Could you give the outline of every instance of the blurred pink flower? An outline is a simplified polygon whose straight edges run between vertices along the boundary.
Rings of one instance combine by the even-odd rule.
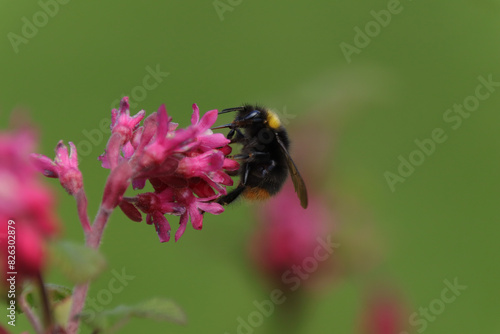
[[[9,334],[10,332],[5,329],[0,325],[0,334]]]
[[[279,194],[268,201],[260,211],[259,216],[260,224],[250,243],[250,253],[251,259],[256,266],[272,284],[282,286],[294,276],[310,286],[320,281],[323,275],[331,276],[332,271],[332,258],[333,250],[336,246],[331,240],[334,227],[332,214],[322,199],[313,193],[309,192],[309,205],[307,209],[303,209],[300,205],[291,182],[287,182]]]
[[[405,304],[400,296],[390,288],[380,288],[370,292],[367,298],[365,308],[361,317],[360,324],[360,334],[398,334],[407,333],[408,325],[409,313]]]
[[[227,148],[230,141],[221,134],[214,134],[210,128],[219,116],[217,110],[211,110],[200,117],[199,108],[194,104],[191,125],[184,129],[177,129],[178,125],[173,123],[163,104],[156,112],[145,118],[143,127],[138,125],[145,115],[143,111],[131,117],[129,111],[128,98],[123,98],[119,110],[112,110],[112,133],[105,152],[99,158],[104,168],[110,168],[112,172],[107,184],[103,202],[109,210],[119,205],[126,215],[134,221],[142,221],[140,211],[146,213],[146,223],[154,225],[161,242],[169,241],[171,228],[165,214],[180,216],[180,224],[175,237],[176,242],[184,232],[189,219],[195,229],[202,229],[203,212],[219,214],[224,211],[222,206],[211,201],[227,193],[226,186],[232,185],[233,181],[225,171],[236,170],[240,165],[226,157],[230,152]],[[141,193],[133,197],[122,197],[131,182],[134,189],[143,189],[148,181],[153,185],[154,192]]]
[[[47,239],[56,235],[59,229],[58,221],[54,213],[54,198],[52,192],[39,180],[37,171],[30,160],[30,154],[35,147],[36,137],[32,129],[25,128],[10,132],[0,132],[0,237],[2,264],[3,262],[2,277],[8,272],[17,272],[19,277],[28,277],[36,275],[42,270],[46,259],[45,246]],[[8,252],[13,250],[15,254],[15,266],[11,267],[5,262]],[[12,244],[15,239],[15,248],[7,246]]]

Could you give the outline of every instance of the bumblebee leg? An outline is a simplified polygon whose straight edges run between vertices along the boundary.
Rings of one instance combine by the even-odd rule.
[[[220,205],[225,205],[229,204],[235,200],[241,195],[245,188],[244,184],[239,184],[238,186],[227,194],[217,199],[217,203],[222,204]]]
[[[239,128],[233,128],[230,132],[226,138],[231,140],[230,144],[231,143],[238,143],[242,142],[245,138],[243,134]],[[236,133],[236,136],[233,135]]]
[[[226,174],[230,176],[237,176],[238,174],[238,170],[234,170],[236,171],[226,171]]]
[[[260,158],[264,157],[268,159],[270,158],[270,154],[269,152],[265,152],[255,151],[251,153],[250,152],[250,157],[260,157]]]
[[[272,171],[276,166],[276,162],[273,160],[271,160],[271,162],[266,168],[262,170],[262,177],[264,177]]]
[[[241,160],[248,161],[252,159],[253,158],[262,158],[264,157],[268,159],[270,158],[270,156],[269,152],[261,152],[257,151],[247,154],[238,154],[230,156],[226,156],[235,160]]]
[[[237,154],[229,157],[233,158],[231,159],[238,160],[248,160],[250,157],[250,155],[244,154]]]
[[[231,142],[233,138],[236,130],[236,128],[232,128],[228,133],[226,137],[226,138],[231,140]]]
[[[247,181],[249,173],[249,164],[247,164],[249,163],[245,164],[245,171],[241,181],[241,184],[244,186],[246,186]]]
[[[223,196],[218,198],[216,202],[222,205],[226,205],[229,204],[239,197],[242,194],[246,187],[246,182],[248,177],[249,171],[248,164],[246,164],[245,167],[245,172],[243,176],[239,185],[234,189],[227,194]]]

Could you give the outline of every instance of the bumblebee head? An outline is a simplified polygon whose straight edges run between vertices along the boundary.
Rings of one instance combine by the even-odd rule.
[[[269,109],[263,107],[247,104],[240,107],[230,108],[222,110],[219,114],[224,114],[224,113],[237,111],[238,114],[233,122],[231,123],[211,128],[213,129],[226,128],[234,128],[238,127],[243,128],[249,127],[251,125],[256,124],[260,124],[271,129],[275,131],[283,131],[281,122],[277,114],[273,111]]]

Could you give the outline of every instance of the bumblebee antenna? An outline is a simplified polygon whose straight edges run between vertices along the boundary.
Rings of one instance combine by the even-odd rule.
[[[243,110],[245,108],[243,107],[235,107],[231,108],[228,108],[223,110],[217,113],[220,114],[218,115],[230,112],[239,111]]]

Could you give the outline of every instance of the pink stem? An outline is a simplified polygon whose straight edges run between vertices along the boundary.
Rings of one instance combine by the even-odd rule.
[[[70,313],[69,321],[66,329],[68,334],[77,333],[79,326],[79,315],[81,312],[85,303],[86,298],[90,283],[91,282],[86,282],[75,286],[73,293],[73,300],[71,308]]]
[[[67,328],[67,334],[78,333],[79,323],[79,316],[84,306],[90,283],[89,281],[75,286],[73,293],[73,301],[70,312],[69,322]],[[93,249],[98,249],[103,235],[104,229],[112,211],[112,210],[105,209],[101,206],[93,224],[91,231],[86,240],[86,246]]]
[[[99,249],[101,239],[107,222],[113,210],[114,209],[106,209],[101,205],[95,220],[92,226],[92,232],[86,242],[87,246],[94,249]]]
[[[78,215],[85,235],[86,240],[91,231],[91,228],[87,212],[87,204],[88,204],[85,192],[83,188],[83,186],[74,196],[75,199],[77,204]]]

